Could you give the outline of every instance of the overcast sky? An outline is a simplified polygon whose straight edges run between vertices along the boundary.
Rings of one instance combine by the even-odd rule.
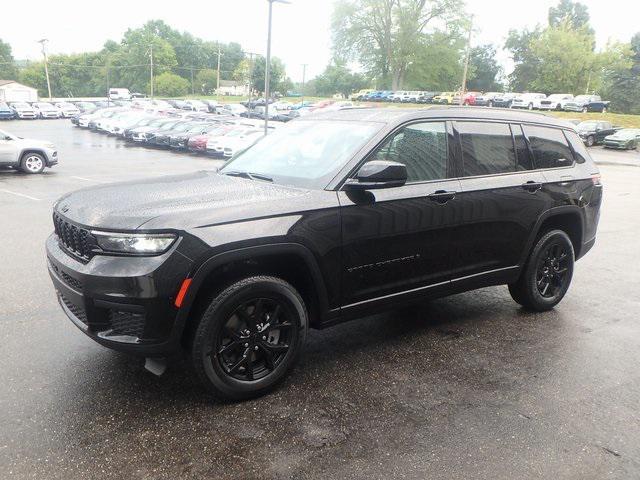
[[[40,59],[40,45],[35,42],[44,37],[49,38],[49,53],[68,53],[99,50],[107,39],[120,40],[127,28],[140,26],[150,19],[162,19],[174,28],[191,33],[206,40],[234,41],[240,43],[246,50],[264,54],[266,49],[267,11],[267,0],[231,0],[183,1],[153,0],[111,0],[100,2],[72,0],[32,0],[7,2],[2,5],[1,39],[11,44],[15,59]],[[290,0],[291,4],[274,4],[273,54],[283,59],[293,80],[300,81],[302,77],[302,64],[307,63],[307,79],[321,72],[330,58],[330,18],[333,0]],[[539,23],[545,23],[549,6],[557,4],[557,0],[467,0],[467,10],[474,15],[476,33],[472,43],[495,43],[501,45],[509,29],[514,28],[532,27]],[[604,46],[609,39],[627,41],[640,29],[640,0],[582,0],[589,8],[599,47]],[[510,65],[507,55],[500,53],[500,60],[508,72]]]

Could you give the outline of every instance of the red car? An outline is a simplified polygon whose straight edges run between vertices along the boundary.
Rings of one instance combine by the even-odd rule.
[[[204,135],[199,135],[189,138],[187,143],[187,147],[190,151],[197,152],[206,152],[207,150],[206,146],[208,141],[211,137],[216,136],[223,135],[234,127],[234,125],[228,125],[224,124],[226,125],[221,125],[217,128]]]
[[[481,92],[473,92],[469,91],[464,94],[462,104],[466,106],[475,105],[476,97],[481,95]],[[460,105],[460,91],[453,97],[452,104],[455,105]]]

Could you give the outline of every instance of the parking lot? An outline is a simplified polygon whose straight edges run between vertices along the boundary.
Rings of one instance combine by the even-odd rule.
[[[231,404],[213,402],[188,376],[183,365],[173,364],[161,378],[143,369],[143,361],[104,349],[78,331],[59,308],[45,265],[44,242],[52,230],[51,203],[68,191],[102,183],[211,168],[221,163],[209,158],[144,148],[74,127],[64,120],[6,121],[0,127],[21,136],[53,141],[58,147],[60,164],[39,176],[0,170],[0,198],[2,253],[0,300],[0,478],[121,478],[142,479],[171,478],[417,479],[520,478],[623,479],[640,478],[640,377],[639,270],[640,153],[591,150],[603,176],[605,195],[597,245],[578,265],[568,296],[555,310],[542,314],[527,313],[511,300],[506,287],[490,288],[414,306],[310,333],[303,362],[276,392],[254,401]]]

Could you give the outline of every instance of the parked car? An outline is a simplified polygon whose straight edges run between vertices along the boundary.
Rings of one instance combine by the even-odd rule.
[[[132,97],[129,89],[125,88],[110,88],[108,92],[108,96],[109,100],[130,100]]]
[[[566,104],[575,100],[573,94],[553,94],[545,98],[541,98],[536,101],[533,107],[540,110],[563,110]]]
[[[510,108],[521,108],[531,110],[533,110],[536,104],[541,100],[546,98],[546,95],[541,93],[525,93],[516,97],[512,100]]]
[[[432,103],[437,104],[453,104],[453,99],[455,95],[455,92],[443,92],[438,95],[434,96],[432,99]]]
[[[6,120],[7,119],[14,119],[16,116],[16,112],[7,104],[3,102],[0,102],[0,119]]]
[[[67,102],[59,102],[54,105],[59,111],[61,118],[71,118],[80,113],[80,109],[75,105],[71,103]]]
[[[235,137],[231,137],[221,143],[222,153],[223,158],[227,159],[231,158],[240,152],[248,148],[260,139],[264,137],[264,130],[260,129],[256,129]]]
[[[375,91],[371,89],[362,89],[357,92],[350,95],[349,99],[353,101],[359,101],[363,100],[365,96]]]
[[[504,94],[498,92],[485,92],[487,93],[480,94],[475,97],[475,106],[483,106],[494,107],[494,100]]]
[[[44,119],[59,119],[62,115],[61,111],[52,104],[47,102],[34,102],[31,106],[36,112],[39,118]]]
[[[34,119],[38,118],[38,114],[36,110],[32,106],[25,102],[13,102],[9,104],[9,105],[15,113],[17,118],[22,119]]]
[[[62,310],[82,332],[105,347],[146,357],[149,369],[162,370],[162,359],[182,354],[199,380],[215,395],[238,400],[265,394],[285,378],[303,349],[309,328],[321,328],[417,300],[421,301],[479,288],[507,284],[514,300],[530,311],[548,311],[567,294],[576,264],[594,245],[602,197],[599,171],[572,126],[557,118],[506,111],[455,108],[416,110],[363,109],[318,113],[283,126],[216,170],[85,188],[62,196],[53,206],[53,232],[46,241],[47,266]]]
[[[493,106],[503,108],[510,108],[512,104],[514,99],[522,95],[518,93],[503,93],[498,95],[493,98]]]
[[[55,146],[52,142],[21,138],[6,131],[0,130],[0,167],[18,169],[28,174],[38,174],[43,172],[45,168],[49,168],[58,163],[58,154]]]
[[[225,104],[221,106],[217,109],[219,114],[224,114],[229,115],[238,116],[243,113],[247,112],[247,107],[246,107],[238,103],[236,104]]]
[[[422,104],[429,104],[434,103],[433,98],[441,94],[441,92],[422,92],[422,93],[419,97],[418,96],[417,103]]]
[[[76,102],[75,105],[80,111],[82,113],[83,113],[89,110],[95,110],[97,107],[95,103],[91,102]]]
[[[637,149],[640,142],[640,129],[634,129],[628,128],[616,131],[615,133],[604,138],[604,144],[605,148],[622,149],[624,150]]]
[[[210,110],[209,109],[208,105],[201,101],[197,100],[190,99],[185,102],[188,108],[189,109],[195,111],[203,112],[207,112]]]
[[[480,95],[480,92],[474,92],[466,92],[462,97],[462,105],[467,106],[471,106],[476,104],[476,97]],[[460,105],[461,92],[457,92],[452,99],[452,105]]]
[[[609,121],[596,121],[590,120],[579,123],[576,127],[578,133],[588,147],[603,143],[606,137],[613,134],[619,130],[619,127],[614,127]]]
[[[567,111],[581,112],[585,113],[590,112],[595,112],[606,113],[608,110],[610,102],[602,100],[600,96],[596,95],[578,95],[573,101],[567,102],[566,101],[564,109]]]

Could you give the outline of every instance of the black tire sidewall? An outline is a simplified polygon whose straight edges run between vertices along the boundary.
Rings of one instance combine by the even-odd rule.
[[[574,268],[575,258],[575,254],[572,242],[566,233],[560,230],[552,230],[542,236],[536,244],[532,252],[524,273],[523,281],[524,293],[527,305],[539,311],[549,310],[559,303],[565,296],[571,284]],[[552,298],[543,297],[536,284],[537,274],[537,265],[540,257],[549,245],[559,241],[567,248],[570,255],[569,262],[567,266],[568,270],[565,277],[560,293]]]
[[[218,396],[234,400],[239,400],[254,397],[265,393],[279,383],[296,362],[304,344],[308,327],[308,316],[303,300],[294,288],[284,281],[274,277],[252,277],[231,285],[216,297],[204,313],[195,334],[191,352],[193,366],[201,382],[211,391]],[[210,359],[206,353],[212,342],[216,343],[217,335],[238,305],[255,298],[265,298],[279,300],[298,325],[295,342],[273,372],[263,378],[253,381],[244,381],[232,378],[224,372],[216,358]]]

